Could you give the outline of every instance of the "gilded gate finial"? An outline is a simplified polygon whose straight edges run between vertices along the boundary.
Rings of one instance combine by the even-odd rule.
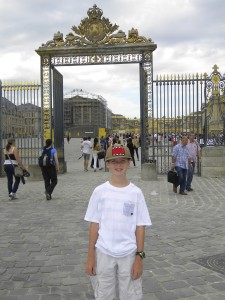
[[[219,68],[216,64],[215,64],[212,69],[213,69],[214,72],[217,73]]]

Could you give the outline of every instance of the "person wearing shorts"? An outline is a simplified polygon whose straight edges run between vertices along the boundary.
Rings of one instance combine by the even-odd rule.
[[[88,166],[90,158],[91,151],[92,147],[91,138],[84,137],[83,140],[83,142],[81,144],[81,149],[83,153],[84,163],[84,171],[88,171]]]
[[[91,196],[84,219],[90,223],[89,236],[89,243],[88,254],[85,271],[90,277],[96,300],[115,300],[117,296],[122,300],[138,300],[142,299],[142,281],[141,277],[143,272],[144,245],[145,227],[152,225],[144,196],[141,190],[127,179],[126,173],[130,165],[131,155],[128,147],[116,144],[108,148],[105,159],[107,167],[111,173],[111,178],[106,182],[96,187]],[[120,295],[115,295],[117,290]]]

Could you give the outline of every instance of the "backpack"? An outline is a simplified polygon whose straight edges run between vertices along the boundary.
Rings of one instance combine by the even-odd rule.
[[[38,158],[38,163],[40,167],[49,167],[53,165],[53,160],[51,158],[51,152],[52,148],[47,149],[45,148],[44,147],[42,155]]]

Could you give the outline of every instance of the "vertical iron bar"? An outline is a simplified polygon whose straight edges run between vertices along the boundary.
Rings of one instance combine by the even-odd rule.
[[[139,66],[140,85],[140,116],[141,132],[141,163],[142,165],[145,161],[146,157],[145,151],[146,145],[145,137],[146,133],[145,132],[144,115],[144,76],[143,63],[140,63]]]

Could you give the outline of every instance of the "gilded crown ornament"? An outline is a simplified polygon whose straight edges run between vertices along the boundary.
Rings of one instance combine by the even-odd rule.
[[[98,5],[93,5],[93,8],[90,8],[87,13],[87,15],[88,15],[90,19],[100,19],[103,13],[103,11],[96,6]]]

